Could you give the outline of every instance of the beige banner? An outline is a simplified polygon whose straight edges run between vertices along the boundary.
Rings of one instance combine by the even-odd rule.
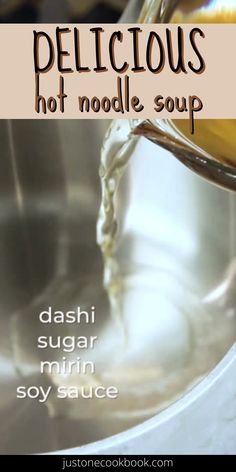
[[[116,25],[38,25],[5,25],[0,25],[0,58],[1,64],[0,87],[0,118],[118,118],[189,118],[191,113],[197,118],[236,118],[236,94],[235,90],[236,70],[236,62],[233,54],[236,42],[236,25]],[[179,65],[178,73],[171,70]],[[139,48],[134,48],[135,38]],[[134,31],[135,27],[139,27],[142,31]],[[37,45],[37,55],[33,55]],[[180,43],[183,51],[180,56]],[[36,73],[37,65],[40,70]]]

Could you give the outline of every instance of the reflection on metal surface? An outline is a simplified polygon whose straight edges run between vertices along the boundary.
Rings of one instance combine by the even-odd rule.
[[[2,149],[1,169],[0,232],[0,298],[1,302],[0,339],[1,394],[0,409],[0,449],[2,453],[40,452],[76,446],[97,440],[127,429],[149,417],[179,396],[195,382],[221,358],[235,339],[235,319],[224,317],[221,308],[207,306],[207,317],[200,300],[217,282],[228,263],[228,241],[223,230],[229,222],[228,194],[203,182],[170,157],[156,153],[157,147],[146,141],[141,141],[119,193],[119,217],[122,224],[122,241],[119,252],[120,265],[124,279],[125,321],[129,335],[129,345],[125,347],[119,329],[110,317],[107,299],[102,287],[102,262],[99,249],[96,244],[96,222],[100,196],[100,184],[98,176],[99,150],[105,126],[104,122],[54,121],[13,121],[9,132],[9,124],[2,120],[0,130]],[[98,334],[100,341],[93,353],[97,369],[98,382],[119,385],[120,395],[118,401],[111,403],[92,402],[89,409],[83,401],[57,401],[53,395],[48,403],[40,404],[37,400],[16,400],[16,387],[20,385],[40,385],[45,388],[52,385],[54,389],[62,383],[80,386],[81,380],[77,374],[63,380],[59,375],[43,375],[38,374],[40,353],[35,347],[39,335],[55,336],[60,335],[78,336]],[[89,307],[96,304],[97,318],[95,326],[41,326],[38,320],[38,313],[50,305],[65,312],[78,306]],[[43,352],[43,357],[56,360],[63,354],[56,350]],[[175,191],[176,199],[169,199],[169,187]],[[75,351],[71,357],[82,354]],[[208,223],[211,214],[211,228]]]
[[[69,21],[73,18],[79,18],[82,22],[85,17],[88,22],[91,15],[93,22],[100,20],[100,9],[105,14],[109,15],[113,14],[114,19],[115,21],[115,15],[119,16],[119,15],[125,8],[128,3],[128,0],[53,0],[0,0],[0,17],[7,18],[7,21],[11,21],[11,15],[14,22],[17,15],[21,10],[25,16],[25,20],[22,17],[19,21],[27,21],[27,17],[31,14],[32,9],[34,10],[37,17],[37,21],[44,22],[53,22],[53,23],[65,21]],[[106,17],[104,17],[104,22],[108,21]]]
[[[148,141],[141,140],[118,194],[119,219],[121,228],[118,256],[124,282],[124,320],[129,336],[129,345],[125,346],[119,329],[110,316],[107,298],[102,287],[103,268],[100,251],[96,243],[96,223],[100,197],[100,184],[98,176],[100,148],[106,125],[100,121],[17,121],[0,123],[1,154],[0,165],[0,387],[0,453],[27,453],[53,451],[77,446],[102,439],[141,423],[179,397],[219,361],[235,340],[235,311],[228,305],[206,304],[206,297],[222,278],[234,255],[228,250],[235,245],[235,231],[227,231],[232,224],[232,217],[227,193],[204,182]],[[53,385],[53,390],[62,383],[80,386],[82,380],[78,374],[64,379],[55,373],[41,376],[39,370],[40,353],[36,348],[37,336],[77,336],[97,334],[100,340],[98,348],[93,352],[97,368],[95,380],[118,385],[120,389],[118,402],[108,403],[90,402],[90,408],[82,401],[57,401],[54,394],[48,403],[40,403],[35,400],[16,400],[16,389],[19,385],[48,387]],[[38,313],[49,306],[65,311],[81,306],[88,308],[96,304],[97,319],[95,327],[39,325]],[[45,358],[61,359],[58,350],[44,352]],[[81,355],[75,351],[72,356]]]

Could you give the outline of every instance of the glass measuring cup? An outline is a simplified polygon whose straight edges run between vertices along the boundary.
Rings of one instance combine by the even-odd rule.
[[[187,131],[187,125],[181,120],[150,120],[140,124],[134,132],[136,135],[143,134],[157,144],[168,150],[184,164],[192,170],[210,181],[230,190],[236,191],[236,172],[234,158],[234,151],[236,153],[236,147],[234,144],[236,125],[236,120],[198,120],[196,134],[192,137]],[[236,21],[236,4],[235,0],[194,0],[190,1],[180,0],[165,0],[157,1],[147,0],[144,5],[140,15],[140,21],[150,23],[154,22],[165,23],[171,22],[188,23],[232,23]]]

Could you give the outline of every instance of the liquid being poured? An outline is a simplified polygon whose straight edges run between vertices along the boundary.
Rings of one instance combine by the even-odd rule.
[[[235,330],[234,315],[226,299],[224,307],[210,298],[202,302],[190,282],[192,275],[188,273],[182,280],[174,274],[177,268],[174,258],[168,273],[163,275],[158,267],[151,270],[148,266],[130,267],[130,275],[124,274],[118,262],[117,251],[119,244],[119,230],[117,196],[118,189],[130,160],[136,153],[136,147],[142,137],[148,135],[141,122],[129,122],[124,119],[113,122],[107,133],[101,152],[100,176],[102,185],[102,198],[97,227],[97,240],[103,254],[104,266],[104,285],[110,301],[110,313],[120,327],[119,333],[121,338],[128,330],[127,343],[123,343],[121,356],[123,360],[120,365],[111,357],[112,367],[101,375],[104,380],[112,379],[119,389],[120,396],[110,413],[106,410],[107,415],[130,418],[147,417],[161,409],[170,401],[178,397],[181,391],[191,386],[218,362],[230,343],[233,342]],[[134,292],[133,303],[122,306],[128,292]],[[196,287],[201,282],[204,286],[202,271],[197,276]],[[158,258],[161,251],[157,244],[152,257]],[[181,339],[177,348],[173,346],[172,336]],[[231,285],[228,272],[221,285]],[[153,120],[150,124],[150,135],[157,125]],[[143,326],[136,336],[135,324]],[[152,212],[153,225],[158,214]],[[164,349],[169,340],[169,352]],[[224,317],[229,309],[229,319]],[[150,162],[144,154],[147,166]],[[139,351],[139,344],[143,346],[143,351]],[[132,365],[135,352],[135,367]],[[152,344],[154,336],[156,343]],[[233,281],[231,269],[230,276]],[[178,356],[180,361],[176,363]]]
[[[100,173],[102,189],[102,199],[97,228],[97,240],[102,252],[104,261],[104,285],[107,291],[110,302],[112,314],[121,322],[121,301],[122,281],[117,260],[115,256],[118,242],[118,228],[115,205],[115,195],[124,172],[137,140],[130,132],[131,128],[128,121],[113,122],[105,138],[101,154],[101,162]],[[236,163],[236,147],[235,142],[236,120],[197,120],[194,137],[189,132],[189,125],[187,120],[173,120],[174,125],[184,136],[218,160],[228,162],[232,164]],[[232,9],[222,8],[211,11],[211,2],[204,0],[197,0],[190,5],[186,0],[180,2],[180,7],[173,16],[171,22],[176,23],[232,23],[236,21],[236,11]],[[159,2],[146,3],[139,20],[149,22],[154,21],[159,7]],[[142,124],[137,134],[149,138],[147,130],[142,132]],[[154,120],[149,124],[150,137],[155,127]],[[195,6],[198,10],[193,13]]]
[[[131,129],[128,121],[118,121],[112,123],[105,138],[101,153],[101,159],[100,174],[102,190],[102,198],[97,227],[97,240],[102,252],[104,261],[104,286],[107,291],[113,316],[121,322],[121,304],[122,278],[120,274],[118,262],[115,256],[118,242],[118,226],[115,205],[115,196],[126,167],[136,142],[134,135],[130,134]],[[188,129],[188,122],[184,120],[174,120],[174,125],[181,133],[215,158],[224,161],[228,161],[232,163],[236,161],[236,149],[235,142],[236,120],[198,120],[194,136],[190,135]],[[216,10],[212,9],[212,2],[205,0],[197,0],[190,3],[184,0],[179,2],[179,6],[171,19],[172,23],[223,23],[236,22],[236,10],[218,7],[216,1]],[[144,22],[154,22],[159,8],[159,2],[145,2],[139,21]],[[154,121],[150,125],[150,135],[155,128]],[[142,137],[142,124],[137,134]],[[147,130],[144,135],[149,138]]]
[[[97,240],[102,252],[104,263],[104,286],[107,292],[111,309],[111,314],[121,326],[124,330],[121,313],[122,309],[121,302],[122,280],[116,255],[118,240],[118,228],[116,204],[116,193],[127,165],[136,145],[137,139],[134,135],[131,135],[131,123],[127,120],[119,120],[113,121],[107,132],[101,151],[101,161],[99,173],[101,180],[102,196],[101,203],[97,225]]]
[[[119,227],[117,219],[117,207],[116,196],[121,180],[138,141],[142,137],[151,138],[153,131],[158,128],[164,130],[173,124],[166,121],[162,123],[153,121],[149,123],[149,132],[142,122],[130,122],[123,120],[119,120],[112,123],[105,138],[101,153],[101,160],[100,173],[102,192],[102,200],[97,225],[97,240],[102,252],[104,263],[104,285],[110,302],[111,314],[120,325],[121,332],[125,332],[125,323],[122,302],[124,287],[124,278],[117,259],[117,249],[119,245]],[[189,311],[186,315],[191,327],[193,339],[192,358],[190,364],[168,376],[167,372],[158,375],[154,372],[152,385],[146,384],[146,393],[151,404],[155,392],[161,391],[164,377],[169,390],[163,389],[165,399],[172,397],[183,387],[213,367],[223,353],[226,340],[234,333],[235,326],[232,320],[232,310],[229,309],[230,316],[226,322],[223,312],[228,310],[226,301],[222,304],[215,299],[213,300],[214,321],[211,315],[211,309],[209,304],[209,297],[201,304],[195,295],[186,291],[184,287],[179,287]],[[231,161],[236,160],[235,145],[235,120],[199,120],[197,124],[197,131],[193,141],[199,146],[220,160]],[[211,23],[217,22],[226,23],[236,19],[236,15],[230,12],[228,16],[225,10],[214,15],[201,12],[195,16],[189,14],[189,2],[182,2],[183,10],[173,17],[172,22]],[[191,140],[187,130],[189,125],[186,120],[175,120],[174,127]],[[143,10],[143,21],[153,21],[155,17],[153,13],[153,8],[158,6],[156,2],[150,2],[151,9]],[[141,383],[145,373],[137,369],[136,375]],[[127,402],[120,406],[119,415],[123,409],[126,415],[132,414],[126,411]],[[222,285],[229,285],[227,271]],[[158,284],[156,276],[152,274],[157,285],[155,290],[163,290]],[[143,284],[149,283],[143,270]],[[122,377],[120,379],[120,391],[124,387]],[[160,407],[160,402],[152,411],[157,411]],[[152,414],[146,408],[143,415]],[[137,399],[136,409],[142,408]],[[223,335],[218,338],[216,331],[216,325],[218,325],[217,332]],[[172,297],[171,290],[167,297]],[[195,4],[199,6],[200,2],[198,0]],[[204,6],[209,2],[203,1]],[[144,390],[141,398],[145,397]],[[133,384],[131,378],[129,386]],[[186,310],[185,304],[182,311]],[[214,322],[214,330],[211,323]],[[141,414],[139,409],[137,416]]]

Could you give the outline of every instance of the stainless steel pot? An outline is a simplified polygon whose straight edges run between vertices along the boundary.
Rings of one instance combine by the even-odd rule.
[[[1,121],[0,247],[1,251],[0,282],[1,303],[0,324],[0,453],[32,453],[53,452],[86,454],[93,453],[147,454],[214,453],[236,453],[235,375],[236,371],[235,324],[234,268],[236,239],[234,216],[235,198],[195,176],[168,154],[145,140],[140,141],[119,192],[119,217],[122,227],[121,240],[118,254],[121,270],[127,282],[126,319],[130,335],[130,350],[122,343],[109,313],[106,295],[102,288],[103,267],[99,249],[96,244],[95,226],[100,199],[100,183],[98,178],[99,152],[107,122],[98,121]],[[65,310],[81,304],[86,307],[96,303],[98,315],[96,329],[102,341],[101,350],[95,353],[100,373],[119,354],[112,379],[121,384],[122,400],[117,407],[104,409],[96,404],[92,410],[75,402],[64,405],[52,404],[47,406],[32,399],[16,400],[17,385],[48,385],[53,379],[38,374],[37,336],[43,331],[38,322],[38,312],[49,304]],[[165,385],[165,379],[170,379],[170,388],[162,395],[159,390],[146,394],[145,389],[150,379],[144,375],[151,368],[155,370],[155,385]],[[144,393],[137,395],[129,384],[131,372],[138,372],[138,386]],[[46,327],[43,334],[58,334],[58,328]],[[63,327],[64,334],[80,334],[81,330],[73,327],[69,331]],[[124,374],[129,369],[128,388],[123,388]],[[158,384],[158,365],[164,368]]]
[[[68,452],[88,453],[92,452],[147,453],[235,453],[235,347],[230,348],[235,338],[235,320],[231,317],[230,332],[221,328],[228,325],[225,306],[211,305],[216,313],[212,328],[217,341],[219,333],[215,327],[218,323],[222,333],[216,344],[219,350],[210,362],[212,372],[196,387],[160,414],[154,415],[153,397],[150,401],[151,412],[143,403],[144,414],[129,417],[125,414],[98,416],[97,411],[89,418],[86,414],[82,418],[73,408],[70,414],[51,415],[47,408],[34,400],[17,400],[15,390],[18,384],[39,385],[35,344],[40,328],[36,319],[42,306],[55,305],[61,309],[96,300],[102,284],[102,262],[95,238],[95,226],[99,201],[100,184],[98,178],[99,150],[106,123],[100,122],[92,123],[94,133],[90,134],[91,122],[68,121],[62,122],[2,121],[0,129],[2,146],[1,177],[1,373],[0,433],[2,453],[43,452],[68,448]],[[219,282],[232,256],[229,251],[229,228],[232,224],[228,193],[210,185],[184,168],[175,159],[143,139],[137,148],[124,184],[130,192],[121,191],[120,215],[123,221],[123,233],[119,259],[123,273],[133,275],[133,267],[141,267],[144,260],[152,263],[152,271],[162,274],[158,281],[166,295],[160,306],[143,314],[135,308],[135,320],[130,310],[127,316],[135,358],[145,368],[163,358],[179,369],[191,352],[189,334],[179,309],[177,315],[168,304],[177,286],[177,295],[185,296],[184,310],[192,310],[192,299],[187,291],[192,289],[200,301]],[[203,370],[190,374],[188,381],[177,387],[167,402],[172,402],[207,370],[207,343],[201,361]],[[96,328],[101,337],[109,324],[114,327],[106,310],[99,311]],[[153,300],[153,292],[148,292],[143,304]],[[214,366],[228,349],[228,354],[214,370]],[[138,304],[143,297],[142,289],[135,293],[139,295]],[[126,364],[133,361],[124,354]],[[80,449],[70,449],[88,443]],[[194,317],[200,316],[195,307]],[[141,344],[139,327],[143,333]],[[55,332],[49,327],[47,333]]]

